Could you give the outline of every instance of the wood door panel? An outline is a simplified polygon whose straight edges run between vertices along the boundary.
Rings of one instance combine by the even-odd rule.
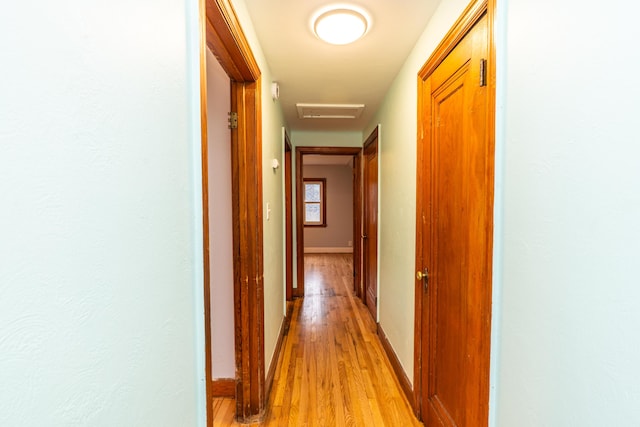
[[[418,203],[421,230],[417,241],[418,269],[429,268],[429,285],[419,296],[422,337],[419,353],[422,363],[420,401],[426,425],[447,426],[486,426],[488,414],[488,383],[490,324],[490,277],[491,255],[488,250],[492,236],[492,198],[493,169],[488,157],[493,155],[491,140],[487,137],[488,109],[488,90],[481,83],[480,74],[487,58],[487,18],[485,14],[421,84],[423,127],[427,133],[419,157],[427,168],[419,176],[418,189],[422,202]]]
[[[434,404],[439,404],[444,412],[448,408],[456,408],[455,402],[460,401],[459,386],[464,380],[464,347],[463,312],[464,298],[462,268],[455,268],[464,249],[460,243],[464,241],[464,221],[460,221],[457,207],[463,205],[462,195],[459,187],[464,185],[461,178],[465,176],[462,168],[463,162],[458,161],[459,150],[462,146],[463,134],[461,126],[447,126],[444,122],[449,123],[456,119],[456,114],[464,105],[464,86],[459,84],[461,79],[457,79],[451,87],[452,92],[445,91],[440,95],[442,99],[435,99],[436,115],[441,121],[434,136],[438,162],[434,175],[435,180],[434,184],[438,215],[435,220],[437,234],[446,233],[448,238],[439,240],[435,255],[433,273],[439,275],[432,280],[432,292],[437,293],[436,303],[430,332],[433,340],[431,360],[429,372],[433,382],[430,386],[430,396],[438,396]],[[458,414],[449,414],[454,420],[459,418]],[[456,155],[439,155],[442,153],[455,153]]]
[[[454,125],[459,114],[465,107],[465,87],[466,73],[462,72],[455,79],[433,99],[435,115],[440,121],[434,132],[434,147],[436,151],[437,167],[432,173],[437,214],[434,218],[435,232],[437,236],[435,250],[436,257],[432,262],[432,291],[437,295],[431,321],[431,360],[429,371],[432,382],[429,386],[429,394],[433,398],[433,406],[439,406],[439,412],[457,425],[466,425],[455,421],[464,419],[461,409],[466,405],[460,391],[460,384],[464,384],[467,374],[466,361],[466,343],[468,339],[465,328],[467,283],[465,264],[467,256],[466,239],[468,225],[465,210],[465,165],[465,149],[464,126]],[[446,377],[440,382],[441,376]]]

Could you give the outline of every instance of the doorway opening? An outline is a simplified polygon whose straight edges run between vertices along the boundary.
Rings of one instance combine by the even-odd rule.
[[[354,291],[360,287],[361,275],[361,243],[360,238],[361,220],[361,172],[360,159],[361,147],[296,147],[296,248],[297,286],[294,290],[294,297],[304,297],[306,292],[304,260],[305,252],[310,253],[352,253],[354,270]]]

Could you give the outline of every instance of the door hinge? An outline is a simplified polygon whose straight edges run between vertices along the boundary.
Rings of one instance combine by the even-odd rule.
[[[480,68],[479,72],[480,76],[479,81],[479,86],[482,87],[486,86],[487,82],[486,81],[486,59],[481,59],[480,62]]]
[[[237,112],[229,112],[228,115],[229,129],[237,129],[238,125],[238,116]]]

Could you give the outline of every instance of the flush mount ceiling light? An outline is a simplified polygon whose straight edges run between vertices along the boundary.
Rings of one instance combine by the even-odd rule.
[[[318,12],[312,20],[312,28],[317,37],[328,43],[338,45],[345,45],[356,41],[366,34],[370,26],[370,20],[366,12],[352,6],[341,5],[334,6],[330,9],[324,9]]]

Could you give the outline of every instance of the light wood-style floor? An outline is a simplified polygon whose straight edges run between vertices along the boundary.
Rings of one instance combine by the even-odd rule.
[[[294,301],[290,328],[283,345],[270,395],[264,423],[250,425],[255,426],[323,427],[344,426],[421,426],[413,414],[396,379],[376,333],[376,325],[363,304],[352,292],[353,274],[351,254],[305,254],[305,298]],[[234,399],[214,399],[214,426],[240,426],[234,421],[235,405]]]

